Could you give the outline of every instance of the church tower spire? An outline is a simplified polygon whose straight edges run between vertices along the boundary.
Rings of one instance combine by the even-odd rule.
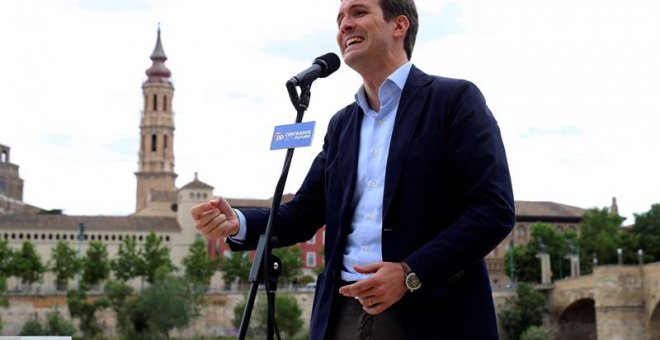
[[[140,144],[138,170],[135,174],[137,178],[136,209],[136,215],[174,216],[176,207],[176,193],[174,165],[173,140],[175,127],[173,118],[172,103],[174,88],[170,80],[171,72],[165,65],[167,57],[162,46],[160,25],[158,26],[156,45],[150,57],[152,64],[146,71],[147,79],[142,85],[144,101],[144,107],[141,115],[140,132]]]

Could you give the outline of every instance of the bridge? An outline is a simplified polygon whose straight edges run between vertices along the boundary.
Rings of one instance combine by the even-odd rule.
[[[639,339],[660,340],[660,262],[643,265],[608,265],[595,267],[593,274],[571,279],[558,280],[546,290],[549,300],[550,316],[555,327],[556,339]]]

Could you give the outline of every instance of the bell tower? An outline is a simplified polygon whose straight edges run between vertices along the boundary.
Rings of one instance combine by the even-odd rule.
[[[160,27],[159,25],[156,44],[150,58],[153,64],[145,71],[148,78],[142,85],[144,102],[140,126],[140,144],[138,170],[135,174],[137,178],[136,207],[136,214],[141,215],[174,216],[176,208],[176,193],[175,180],[177,176],[174,170],[174,158],[173,147],[175,126],[173,118],[172,103],[174,88],[170,80],[171,72],[165,65],[167,58],[162,47]]]

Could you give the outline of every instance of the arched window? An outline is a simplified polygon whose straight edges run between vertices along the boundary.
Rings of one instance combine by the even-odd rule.
[[[157,150],[157,137],[154,133],[151,137],[151,151],[154,152]]]
[[[157,96],[155,93],[153,96],[153,111],[157,111]]]
[[[168,139],[167,137],[169,136],[165,135],[163,136],[164,138],[164,150],[167,150],[168,146]]]
[[[163,101],[163,111],[167,111],[167,97],[165,94]]]
[[[8,162],[8,156],[6,151],[3,151],[0,155],[0,161],[1,163],[5,163]]]

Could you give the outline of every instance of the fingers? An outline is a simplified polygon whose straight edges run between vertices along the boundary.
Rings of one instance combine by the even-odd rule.
[[[403,277],[402,268],[398,263],[384,262],[377,263],[359,266],[354,266],[355,270],[362,273],[373,273],[373,275],[367,278],[352,284],[344,286],[339,289],[339,293],[348,297],[355,297],[360,303],[366,312],[373,315],[381,313],[387,309],[403,297],[406,291]]]
[[[232,208],[227,201],[227,200],[222,197],[216,197],[215,201],[214,199],[215,204],[217,204],[217,208],[229,218],[232,218],[235,214],[235,213]]]
[[[359,273],[366,274],[375,273],[379,269],[385,264],[382,262],[376,262],[378,263],[374,263],[365,265],[354,265],[353,268]]]

